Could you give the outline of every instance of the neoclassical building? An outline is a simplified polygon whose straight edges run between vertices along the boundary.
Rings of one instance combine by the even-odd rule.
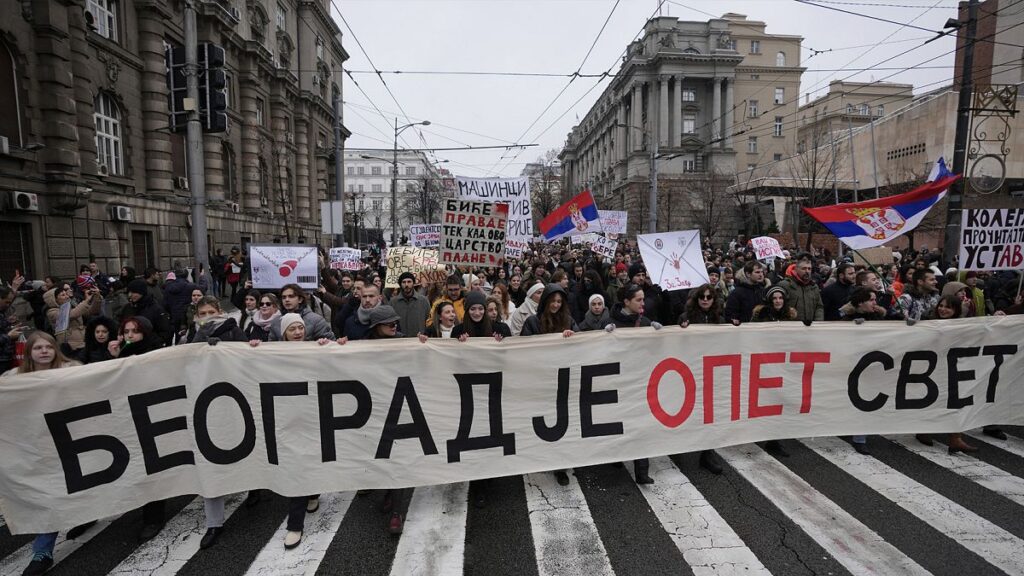
[[[169,267],[174,260],[188,261],[192,255],[189,181],[186,172],[184,134],[169,132],[165,48],[182,43],[183,0],[13,0],[0,3],[0,162],[0,273],[6,281],[18,266],[35,279],[51,273],[68,279],[92,253],[104,270],[115,272],[123,265]],[[340,31],[329,15],[329,0],[196,0],[199,40],[220,44],[226,51],[229,130],[203,136],[210,250],[251,243],[288,242],[314,243],[320,241],[319,201],[333,195],[333,94],[341,89],[342,64],[347,58]]]
[[[649,19],[641,38],[628,45],[621,66],[597,102],[569,134],[562,154],[563,194],[570,196],[589,186],[601,208],[630,210],[630,229],[646,231],[647,200],[653,155],[659,177],[659,230],[666,230],[695,225],[686,220],[686,214],[701,210],[705,201],[687,197],[687,188],[703,186],[708,179],[728,180],[738,171],[794,150],[796,130],[783,130],[784,119],[797,111],[800,76],[800,36],[766,35],[764,22],[748,21],[744,15],[730,14],[706,22],[684,21],[669,16]]]

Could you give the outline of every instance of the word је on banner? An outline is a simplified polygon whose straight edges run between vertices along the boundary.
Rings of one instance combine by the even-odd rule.
[[[603,231],[607,234],[625,234],[627,231],[627,225],[628,211],[618,211],[600,210],[598,211]]]
[[[506,237],[505,242],[505,254],[506,258],[518,259],[523,257],[525,251],[528,247],[528,242],[521,240],[509,238]]]
[[[272,244],[270,245],[250,245],[249,252],[252,284],[254,288],[260,290],[266,289],[279,290],[286,284],[294,283],[305,289],[316,290],[319,284],[319,268],[317,247],[307,245],[288,245]]]
[[[529,177],[504,178],[472,178],[457,176],[456,180],[457,184],[457,197],[463,199],[508,204],[507,237],[527,240],[533,235],[533,228]]]
[[[780,258],[784,257],[780,243],[776,239],[766,236],[752,238],[751,243],[756,255],[756,259],[760,261],[768,260],[776,257]]]
[[[638,247],[649,277],[652,283],[667,291],[692,288],[710,282],[701,249],[700,235],[698,230],[672,232],[642,235],[638,236]]]
[[[337,247],[329,249],[330,269],[349,270],[361,270],[363,265],[361,261],[362,255],[362,250],[354,248]]]
[[[399,288],[399,276],[408,271],[416,276],[418,285],[424,286],[430,283],[443,282],[446,277],[446,269],[439,261],[438,250],[418,248],[406,246],[389,247],[384,257],[386,268],[385,288]]]
[[[1024,367],[1024,318],[1011,316],[916,323],[788,323],[624,329],[583,333],[566,339],[559,334],[507,339],[357,341],[343,345],[271,341],[255,349],[243,343],[181,345],[136,357],[4,378],[0,421],[0,508],[13,534],[51,532],[134,509],[145,503],[186,494],[214,496],[267,488],[284,496],[442,484],[689,452],[770,439],[819,436],[956,432],[989,424],[1024,424],[1024,386],[1016,385]]]
[[[964,271],[1001,270],[1019,270],[1024,268],[1024,209],[964,209],[962,213],[961,232],[959,255],[959,268]]]
[[[415,224],[410,226],[410,235],[413,246],[421,248],[437,248],[440,240],[441,224]]]
[[[440,263],[445,264],[476,264],[486,266],[497,266],[503,261],[505,253],[505,240],[508,211],[508,204],[456,199],[445,199],[440,246]]]

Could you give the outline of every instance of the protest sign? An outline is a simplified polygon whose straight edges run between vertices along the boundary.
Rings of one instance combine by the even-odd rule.
[[[410,226],[410,234],[412,243],[414,247],[427,248],[436,248],[439,244],[441,228],[441,224],[416,224]]]
[[[342,270],[359,270],[363,267],[361,261],[362,255],[361,250],[354,248],[336,247],[329,250],[330,268]]]
[[[286,496],[443,484],[690,452],[779,438],[823,436],[957,432],[989,424],[1024,424],[1024,387],[1015,385],[1024,368],[1024,319],[1013,316],[905,323],[784,323],[623,329],[582,333],[567,339],[558,334],[495,340],[368,340],[322,346],[312,342],[268,342],[254,349],[245,343],[181,345],[134,357],[5,378],[0,419],[0,487],[0,507],[12,534],[45,533],[126,512],[150,502],[192,493],[212,497],[260,488]]]
[[[522,258],[525,250],[529,247],[526,241],[516,239],[506,238],[505,243],[505,254],[506,258]]]
[[[638,239],[639,250],[651,282],[660,286],[667,291],[692,288],[710,282],[701,249],[699,230],[689,230],[663,233],[640,235]]]
[[[387,269],[385,284],[386,288],[399,288],[399,276],[406,271],[416,275],[418,285],[423,285],[433,282],[443,282],[446,276],[446,268],[439,263],[438,250],[404,246],[388,247],[386,254],[382,257]]]
[[[599,210],[599,216],[601,220],[601,225],[604,232],[612,234],[625,234],[627,231],[627,225],[628,211],[621,211]]]
[[[751,243],[756,255],[756,259],[762,261],[778,257],[783,258],[783,251],[779,242],[774,238],[766,236],[758,237],[752,238]]]
[[[893,249],[884,246],[869,248],[853,251],[853,263],[856,265],[870,266],[871,265],[891,265],[893,262]]]
[[[591,232],[588,233],[570,236],[570,241],[571,245],[588,245],[594,242],[594,239],[599,236],[595,233]]]
[[[614,258],[618,246],[618,242],[606,238],[595,234],[590,244],[591,249],[593,252],[606,258]]]
[[[974,271],[1019,270],[1024,268],[1024,209],[1012,208],[1008,209],[963,209],[962,215],[959,257],[959,270],[964,271]]]
[[[252,244],[249,248],[250,265],[253,288],[260,290],[266,289],[277,290],[290,283],[295,283],[304,289],[315,290],[319,284],[319,271],[317,247],[307,245],[283,245],[279,244],[263,245]]]
[[[533,233],[532,211],[529,178],[525,177],[507,178],[471,178],[458,176],[456,180],[457,184],[457,197],[463,199],[508,204],[507,237],[519,239],[529,239]]]
[[[503,261],[505,253],[504,245],[509,204],[456,199],[445,199],[440,246],[440,263],[445,264],[476,264],[486,266],[496,266]]]

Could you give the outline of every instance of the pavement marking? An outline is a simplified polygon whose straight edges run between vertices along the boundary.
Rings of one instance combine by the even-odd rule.
[[[746,444],[716,450],[729,464],[791,520],[853,574],[894,575],[929,575],[926,570],[810,485],[796,474],[754,444]]]
[[[899,436],[885,436],[889,440],[926,459],[1007,498],[1020,505],[1024,505],[1024,479],[1013,475],[1009,472],[966,454],[949,454],[946,446],[940,443],[930,447],[924,446],[911,435],[901,435]]]
[[[397,547],[390,574],[397,576],[444,576],[463,573],[469,485],[468,481],[452,484],[421,487],[415,489],[407,512],[403,531]]]
[[[75,540],[68,540],[63,536],[58,536],[53,555],[55,566],[97,535],[118,518],[113,517],[99,521],[84,534]],[[19,576],[32,559],[32,541],[24,546],[0,560],[0,576]]]
[[[667,456],[650,459],[650,475],[655,480],[654,484],[637,486],[692,569],[695,576],[771,576],[770,572],[678,467]],[[635,472],[632,466],[626,467],[635,480]]]
[[[1024,541],[965,508],[906,476],[875,458],[858,454],[845,442],[837,438],[816,438],[801,441],[810,448],[844,471],[919,518],[961,545],[974,552],[983,559],[1010,574],[1024,574]]]
[[[282,523],[246,571],[247,576],[287,576],[314,575],[346,514],[356,492],[321,494],[319,504],[319,511],[306,515],[302,541],[294,550],[284,550],[284,538],[287,531],[287,517]]]
[[[991,445],[1021,457],[1024,457],[1024,440],[1013,435],[1007,434],[1007,440],[1003,441],[984,435],[980,428],[967,432],[965,435],[987,443]]]
[[[552,471],[524,475],[523,478],[539,576],[615,576],[589,508],[587,501],[571,469],[568,474],[571,482],[568,486],[559,486]]]
[[[204,499],[198,496],[169,521],[161,532],[154,538],[138,547],[108,574],[144,574],[150,576],[173,576],[199,551],[199,544],[206,531],[204,505]],[[232,494],[225,501],[225,521],[234,513],[243,500],[244,494]]]

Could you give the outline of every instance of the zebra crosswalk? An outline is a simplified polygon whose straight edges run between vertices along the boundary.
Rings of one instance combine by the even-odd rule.
[[[334,493],[321,495],[319,511],[306,516],[304,538],[296,550],[283,549],[288,499],[269,494],[256,506],[245,506],[243,493],[226,498],[224,535],[212,549],[198,549],[205,528],[204,499],[183,497],[167,502],[167,527],[155,538],[141,545],[133,539],[142,519],[138,511],[102,520],[74,540],[58,537],[52,574],[93,575],[277,575],[441,576],[467,574],[492,576],[653,575],[735,576],[742,575],[1024,575],[1024,429],[1013,427],[1007,441],[994,440],[974,430],[963,437],[982,448],[977,454],[948,454],[940,436],[930,448],[907,434],[869,438],[872,456],[858,454],[841,438],[814,438],[786,441],[790,457],[771,456],[755,443],[720,449],[725,471],[718,477],[698,467],[696,453],[650,459],[652,485],[636,486],[631,463],[574,469],[563,487],[550,472],[414,489],[402,535],[388,535],[378,494]],[[0,518],[0,576],[20,574],[31,558],[31,537],[13,536]]]

